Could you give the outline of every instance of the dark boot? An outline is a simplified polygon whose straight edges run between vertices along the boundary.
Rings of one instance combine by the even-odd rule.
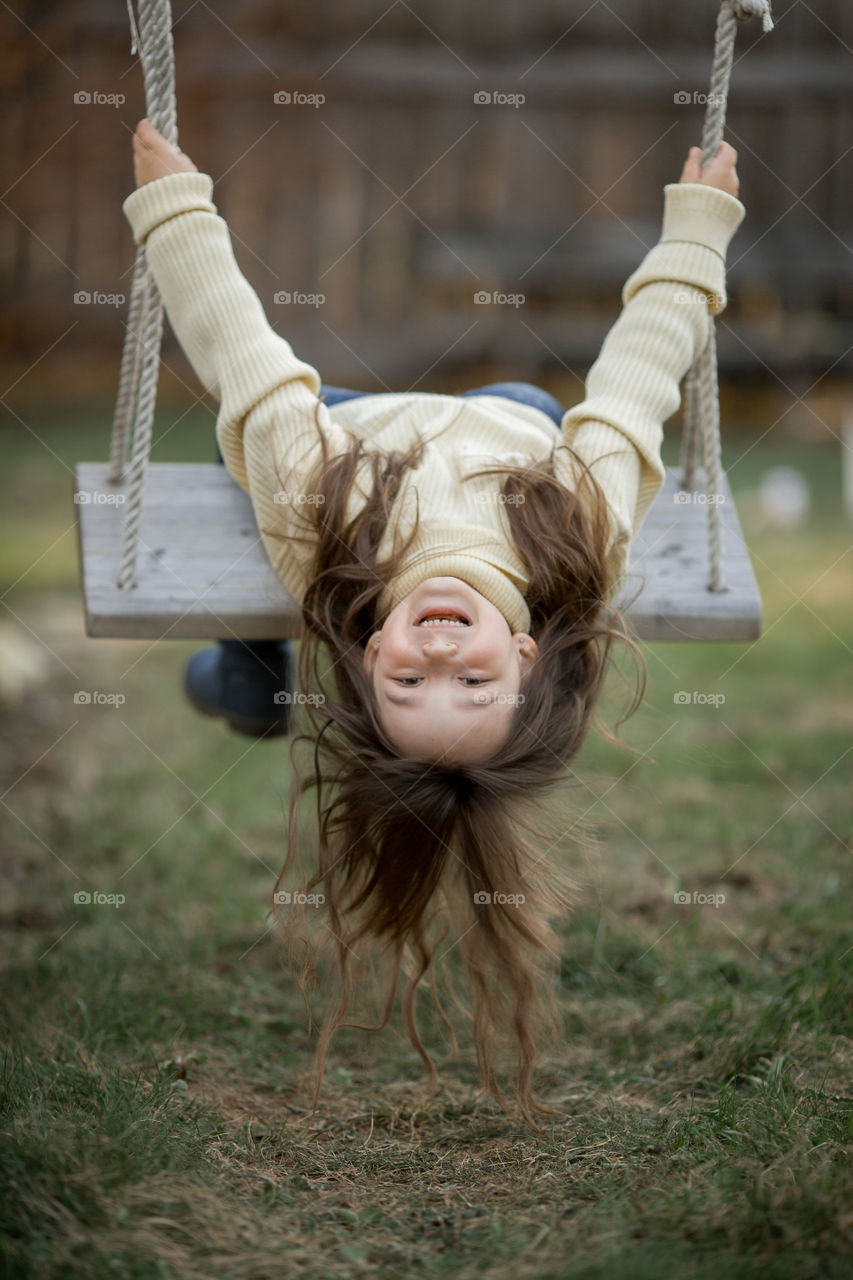
[[[233,730],[254,737],[281,736],[289,731],[292,693],[292,669],[289,641],[219,641],[215,648],[198,651],[189,658],[185,671],[184,687],[187,698],[195,708],[205,714],[224,717]]]

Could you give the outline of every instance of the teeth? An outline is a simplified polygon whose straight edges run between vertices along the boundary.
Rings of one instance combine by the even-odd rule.
[[[422,620],[418,625],[422,626],[441,625],[452,625],[462,627],[468,626],[468,624],[456,618],[436,616]]]

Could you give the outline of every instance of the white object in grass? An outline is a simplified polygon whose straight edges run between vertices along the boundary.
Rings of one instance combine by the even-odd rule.
[[[808,516],[811,503],[811,495],[808,483],[801,471],[791,466],[775,466],[764,473],[761,479],[758,493],[761,512],[766,525],[779,528],[795,529],[802,525]]]

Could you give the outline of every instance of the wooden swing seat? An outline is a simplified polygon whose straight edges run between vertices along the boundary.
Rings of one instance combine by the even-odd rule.
[[[149,463],[143,503],[135,588],[121,590],[116,585],[122,546],[123,487],[109,485],[107,463],[80,463],[75,470],[75,499],[87,634],[94,637],[157,639],[262,639],[299,637],[302,627],[299,609],[276,575],[260,539],[250,499],[220,464]],[[639,640],[751,641],[761,634],[761,599],[727,480],[723,483],[721,511],[725,542],[727,592],[710,592],[704,475],[697,475],[697,490],[683,496],[677,472],[667,468],[666,480],[632,547],[630,576],[617,604],[636,596],[625,612]]]

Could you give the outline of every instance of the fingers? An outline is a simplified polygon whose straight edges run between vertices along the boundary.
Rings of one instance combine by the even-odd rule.
[[[166,148],[171,152],[177,154],[180,150],[170,142],[152,124],[147,117],[139,120],[134,136],[134,142],[146,148],[155,150],[159,147]]]
[[[691,147],[684,165],[680,181],[686,183],[699,183],[717,187],[737,197],[739,193],[739,180],[736,170],[737,152],[728,142],[721,142],[715,155],[703,166],[702,161],[702,149],[697,146]]]
[[[701,148],[695,146],[690,148],[689,152],[682,171],[681,181],[686,182],[698,182],[701,171]]]
[[[725,142],[721,142],[716,154],[711,158],[705,168],[706,171],[712,168],[715,172],[722,173],[728,173],[733,172],[737,159],[737,152],[731,145]]]
[[[147,117],[140,120],[133,135],[133,158],[135,179],[138,186],[168,175],[186,172],[197,172],[197,167],[188,156],[159,132]]]
[[[133,148],[136,155],[149,151],[156,151],[159,142],[164,141],[159,133],[150,123],[149,119],[145,118],[139,122],[133,135]]]
[[[733,167],[737,161],[737,151],[727,142],[721,140],[717,153],[704,165],[705,169],[712,165],[728,168]],[[702,168],[702,147],[695,146],[690,148],[683,172],[689,171],[699,173]]]
[[[736,169],[737,152],[730,144],[722,142],[716,154],[703,171],[702,180],[710,183],[736,197],[739,193],[739,180]]]
[[[165,137],[159,132],[147,117],[143,117],[137,124],[137,133],[141,136],[146,136],[153,139],[160,138],[164,141],[166,141]]]

